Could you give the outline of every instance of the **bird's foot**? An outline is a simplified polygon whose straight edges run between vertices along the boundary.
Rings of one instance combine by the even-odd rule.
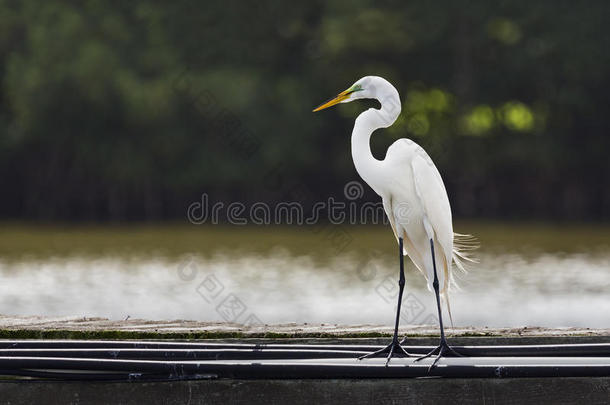
[[[392,358],[394,354],[407,357],[412,356],[404,349],[403,349],[397,338],[394,338],[390,344],[385,347],[381,349],[367,354],[359,357],[358,360],[361,360],[367,358],[375,357],[387,354],[387,357],[385,365],[387,367],[391,358]]]
[[[429,371],[436,366],[441,357],[463,357],[463,356],[450,347],[445,339],[441,339],[439,346],[438,346],[427,354],[419,357],[413,361],[416,362],[435,355],[437,356],[429,368]]]

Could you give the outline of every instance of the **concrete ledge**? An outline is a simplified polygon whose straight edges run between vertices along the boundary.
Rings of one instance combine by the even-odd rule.
[[[429,404],[448,403],[539,404],[543,403],[584,404],[590,405],[607,404],[610,399],[610,377],[597,378],[505,379],[400,379],[336,380],[232,380],[130,383],[110,383],[0,382],[0,397],[4,403],[19,404],[43,403],[50,404],[143,404],[163,404],[178,403],[201,404],[263,404],[278,403],[303,404],[322,403],[345,404],[385,404],[408,403]]]
[[[390,326],[371,325],[303,324],[246,325],[218,322],[202,322],[186,320],[152,320],[132,319],[117,321],[104,318],[70,317],[44,317],[34,316],[28,317],[6,316],[0,315],[0,338],[9,339],[197,339],[256,339],[369,338],[390,337],[394,329]],[[598,342],[610,342],[610,329],[524,327],[518,328],[455,327],[447,330],[449,335],[456,344],[468,344],[462,338],[485,337],[488,344],[509,343],[506,339],[517,340],[522,343],[541,344],[547,343]],[[434,325],[407,325],[400,328],[400,335],[421,338],[418,342],[422,344],[430,344],[438,334],[438,327]]]

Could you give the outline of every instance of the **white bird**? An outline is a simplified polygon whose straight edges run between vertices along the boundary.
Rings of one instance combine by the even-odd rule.
[[[464,271],[461,259],[470,260],[464,251],[472,246],[467,235],[453,234],[451,207],[441,175],[425,150],[411,140],[403,138],[396,141],[388,148],[385,160],[378,160],[371,154],[370,137],[375,130],[391,126],[401,113],[401,103],[398,91],[386,80],[377,76],[366,76],[332,99],[312,111],[319,111],[339,103],[345,103],[360,99],[377,99],[381,105],[381,109],[369,108],[356,118],[351,138],[352,157],[356,170],[364,181],[381,197],[385,211],[398,242],[400,270],[398,303],[393,340],[387,347],[362,357],[363,358],[387,353],[386,367],[393,354],[409,355],[398,340],[398,329],[401,305],[405,281],[403,255],[408,255],[427,280],[428,288],[435,292],[440,328],[440,345],[422,358],[437,355],[431,367],[444,355],[459,355],[447,344],[442,318],[441,297],[446,304],[451,318],[448,295],[450,288],[454,283],[452,272],[452,263]]]

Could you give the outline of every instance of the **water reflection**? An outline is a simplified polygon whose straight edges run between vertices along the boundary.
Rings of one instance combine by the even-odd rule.
[[[183,230],[160,228],[131,231],[131,239],[120,229],[82,233],[72,230],[54,230],[44,236],[39,230],[21,230],[23,240],[38,242],[30,247],[0,234],[0,313],[19,315],[68,315],[99,316],[112,318],[185,319],[268,323],[289,322],[358,323],[393,324],[397,275],[393,242],[387,229],[352,228],[353,242],[339,253],[319,241],[319,234],[284,228],[262,232],[207,229]],[[479,227],[484,248],[479,252],[480,264],[472,266],[468,274],[459,276],[461,289],[451,295],[455,325],[494,326],[558,326],[609,327],[610,256],[606,230],[576,231],[571,234],[586,235],[586,250],[574,242],[571,249],[553,249],[551,241],[557,236],[554,232],[531,228],[507,242],[502,240],[504,227]],[[408,263],[403,323],[422,324],[435,322],[433,295],[427,291],[423,277]]]

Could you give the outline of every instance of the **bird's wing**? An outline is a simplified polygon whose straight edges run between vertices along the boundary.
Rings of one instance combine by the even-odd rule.
[[[425,215],[434,232],[435,238],[441,248],[446,261],[447,283],[449,278],[451,269],[453,245],[453,231],[451,210],[446,190],[440,174],[432,161],[422,149],[414,157],[411,162],[412,167],[416,193],[421,203]]]

